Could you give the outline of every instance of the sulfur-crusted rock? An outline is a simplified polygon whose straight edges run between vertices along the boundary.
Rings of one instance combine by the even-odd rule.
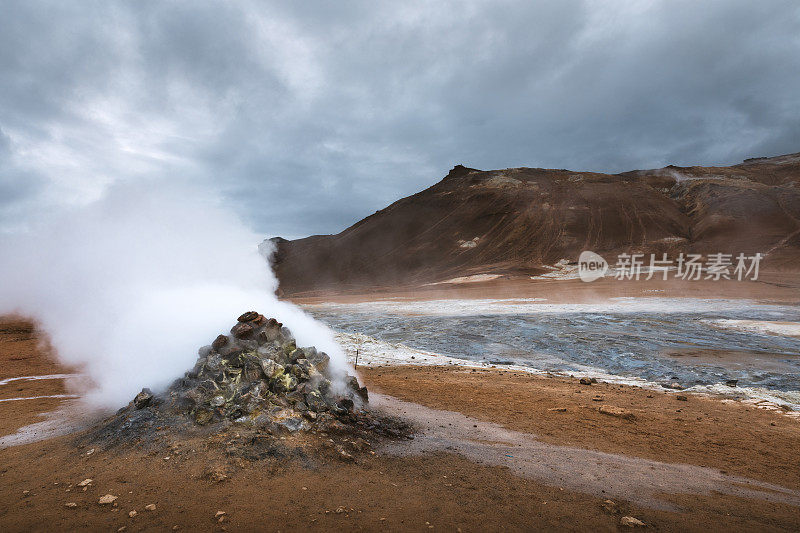
[[[265,376],[268,380],[273,380],[278,379],[284,372],[284,367],[273,359],[267,358],[262,358],[260,361],[261,368]]]

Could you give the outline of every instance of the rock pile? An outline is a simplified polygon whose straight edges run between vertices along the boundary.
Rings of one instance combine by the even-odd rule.
[[[148,389],[143,389],[128,406],[127,411],[146,410],[185,415],[197,425],[204,426],[220,422],[241,424],[261,428],[292,431],[329,428],[334,424],[359,423],[358,414],[368,401],[368,390],[360,385],[355,377],[331,366],[328,355],[311,347],[298,347],[292,333],[274,318],[268,319],[253,310],[240,316],[228,335],[220,335],[208,346],[201,347],[196,365],[182,377],[175,381],[164,394],[156,396]]]

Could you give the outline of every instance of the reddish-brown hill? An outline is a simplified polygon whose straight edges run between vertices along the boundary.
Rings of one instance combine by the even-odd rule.
[[[533,276],[562,259],[575,261],[583,249],[614,257],[623,252],[762,253],[768,254],[761,268],[798,270],[800,255],[800,153],[778,157],[751,159],[730,167],[676,167],[611,174],[527,168],[481,171],[457,165],[442,181],[423,191],[398,201],[336,235],[313,236],[292,241],[276,239],[275,267],[284,295],[313,290],[420,284],[480,273]]]

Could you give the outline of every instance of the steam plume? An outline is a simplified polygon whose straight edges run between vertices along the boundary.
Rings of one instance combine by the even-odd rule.
[[[36,222],[24,232],[0,237],[0,313],[16,312],[35,318],[64,363],[80,366],[96,385],[84,398],[93,406],[112,407],[123,405],[144,386],[164,387],[194,364],[199,345],[209,343],[219,332],[226,332],[241,312],[252,309],[277,318],[291,328],[300,346],[314,345],[328,353],[334,366],[344,370],[345,359],[330,330],[291,304],[278,301],[274,294],[278,282],[256,247],[263,238],[249,231],[237,217],[207,197],[158,184],[116,185],[103,199],[84,207],[59,212]]]

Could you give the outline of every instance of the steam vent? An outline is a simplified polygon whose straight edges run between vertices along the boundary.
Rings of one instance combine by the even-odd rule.
[[[294,432],[315,429],[326,430],[350,424],[372,429],[365,407],[368,400],[367,388],[360,386],[356,378],[343,371],[331,367],[328,355],[312,347],[298,348],[290,331],[274,318],[269,318],[250,310],[240,316],[228,335],[219,335],[210,345],[200,348],[199,357],[194,367],[169,387],[163,394],[157,395],[144,388],[120,414],[127,414],[130,419],[149,418],[151,414],[178,415],[197,426],[229,425],[234,424],[276,432]]]

